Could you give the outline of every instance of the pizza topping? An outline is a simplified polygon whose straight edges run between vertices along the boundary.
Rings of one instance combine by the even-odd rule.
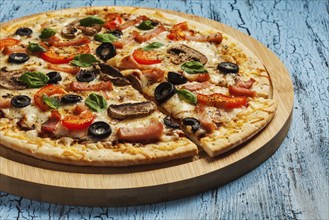
[[[43,87],[35,93],[34,97],[34,101],[36,105],[37,106],[43,111],[45,111],[49,109],[49,107],[44,101],[43,95],[51,96],[57,94],[61,95],[67,93],[63,88],[57,85],[49,84]]]
[[[91,27],[97,24],[103,25],[105,22],[105,21],[97,17],[93,16],[89,16],[89,17],[84,18],[79,21],[80,25],[86,27]]]
[[[154,28],[153,24],[152,26],[152,21],[150,20],[146,20],[144,21],[140,24],[137,26],[135,27],[141,30],[150,30]]]
[[[148,50],[138,49],[134,51],[132,55],[135,61],[139,64],[145,65],[149,65],[161,63],[161,59],[158,59],[157,57],[158,53],[156,51],[150,50]]]
[[[128,21],[124,23],[119,26],[118,27],[119,30],[121,31],[126,29],[137,24],[142,21],[148,20],[148,17],[147,17],[143,15],[139,16],[136,19]]]
[[[191,127],[189,128],[191,129],[193,133],[197,131],[200,127],[200,121],[195,118],[191,117],[186,117],[188,118],[184,118],[183,121],[183,125],[187,127]]]
[[[211,34],[206,36],[207,35],[197,34],[187,35],[186,34],[185,39],[191,41],[203,42],[207,42],[212,43],[219,44],[221,43],[223,38],[221,33],[218,32],[218,33]]]
[[[142,73],[148,80],[150,82],[157,82],[163,79],[165,72],[158,68],[153,68],[151,69],[143,70]]]
[[[168,80],[167,78],[168,82],[169,82],[175,85],[185,84],[188,81],[187,78],[180,74],[175,72],[168,72]]]
[[[44,28],[41,32],[41,34],[39,36],[40,38],[45,39],[49,38],[57,33],[56,32],[56,31],[50,28]]]
[[[53,64],[63,64],[68,63],[75,58],[76,58],[77,54],[85,54],[89,52],[90,50],[89,46],[87,45],[82,45],[80,46],[76,46],[64,47],[58,48],[53,46],[49,48],[50,49],[45,52],[41,53],[41,58]]]
[[[20,42],[19,40],[12,38],[3,38],[5,39],[1,39],[0,42],[0,51],[4,48],[8,46],[14,46],[19,44]]]
[[[121,14],[115,13],[110,13],[112,14],[107,14],[106,17],[107,21],[104,23],[104,27],[110,30],[114,31],[118,28],[121,23],[122,25],[123,20],[120,15]]]
[[[176,93],[176,89],[175,89],[174,85],[168,82],[161,82],[156,88],[154,92],[155,99],[161,104],[168,100],[170,98]]]
[[[78,29],[76,27],[73,23],[71,23],[67,25],[62,29],[61,34],[64,37],[70,39],[75,38],[78,33]]]
[[[80,102],[84,99],[80,96],[75,94],[68,94],[64,95],[61,99],[61,102],[65,104],[73,104],[79,102]]]
[[[95,93],[91,93],[87,98],[85,101],[85,103],[91,110],[96,112],[100,112],[106,109],[107,107],[107,102],[104,97]]]
[[[81,67],[90,67],[95,63],[100,62],[91,54],[82,54],[75,56],[73,60],[70,63],[70,64]]]
[[[229,86],[229,93],[232,95],[236,96],[240,96],[255,97],[256,95],[256,91],[255,91],[245,88],[237,86]]]
[[[197,96],[198,103],[203,104],[209,106],[213,106],[217,108],[227,108],[225,109],[239,108],[247,106],[247,97],[233,97],[227,96],[219,93],[215,93],[211,95],[207,95],[199,94]]]
[[[29,121],[26,115],[25,115],[17,122],[17,126],[22,130],[26,131],[35,129],[35,124],[33,122]]]
[[[48,50],[40,45],[41,44],[35,43],[29,43],[28,47],[27,48],[29,51],[34,52],[45,52]]]
[[[218,64],[217,69],[223,73],[238,73],[239,71],[239,66],[237,64],[229,62],[222,62]]]
[[[19,80],[24,83],[30,88],[38,88],[43,86],[46,85],[49,80],[49,77],[46,75],[40,72],[25,72],[24,74],[20,76]]]
[[[61,41],[60,38],[56,37],[57,36],[53,36],[48,39],[48,44],[51,46],[60,47],[77,46],[87,44],[91,43],[89,37],[84,37],[78,38],[74,40],[71,40]]]
[[[112,66],[101,63],[100,62],[99,66],[101,69],[100,79],[104,80],[105,81],[111,81],[114,85],[119,86],[123,86],[128,85],[130,84],[128,80],[124,77],[120,71],[113,67]]]
[[[62,80],[62,78],[59,72],[55,71],[51,71],[53,72],[49,72],[45,75],[47,75],[49,79],[47,83],[48,84],[55,84]]]
[[[141,48],[146,51],[148,50],[151,50],[159,48],[165,45],[159,42],[154,42],[152,43],[147,45],[147,46]]]
[[[207,88],[209,88],[212,84],[208,82],[200,82],[202,83],[196,82],[193,82],[189,83],[186,84],[181,88],[186,89],[193,92],[194,91],[201,90]]]
[[[61,120],[61,116],[59,112],[57,110],[53,110],[52,109],[51,114],[47,122],[41,126],[41,132],[44,133],[48,133],[53,134],[55,131],[57,127]]]
[[[95,118],[95,116],[92,112],[88,110],[84,110],[79,114],[74,114],[68,115],[63,118],[61,122],[63,126],[70,130],[80,130],[88,128],[91,125]]]
[[[108,33],[103,33],[105,34],[96,34],[94,37],[95,40],[100,42],[107,43],[105,42],[112,43],[117,40],[117,37],[113,35]]]
[[[252,78],[247,81],[242,81],[238,80],[236,84],[236,86],[243,88],[250,89],[252,86],[254,82],[257,82]]]
[[[151,143],[159,140],[163,133],[163,125],[157,120],[153,119],[152,121],[151,119],[150,125],[146,127],[136,127],[132,128],[128,127],[122,127],[118,129],[117,135],[119,139],[119,140],[136,143]]]
[[[112,90],[112,86],[111,82],[107,82],[109,81],[105,82],[101,82],[93,84],[86,83],[82,82],[72,82],[70,85],[70,90],[73,91],[97,91],[108,90]]]
[[[166,116],[164,119],[164,123],[167,127],[175,129],[179,129],[179,124],[175,122],[174,121],[170,116]]]
[[[58,99],[56,97],[52,97],[45,94],[43,94],[42,97],[43,102],[49,107],[53,109],[58,109],[60,107],[60,103]]]
[[[197,61],[189,61],[191,62],[187,62],[182,65],[181,64],[181,69],[190,74],[205,73],[207,73],[207,71],[204,67],[203,64]]]
[[[0,109],[6,108],[10,108],[12,107],[11,100],[9,99],[0,99]],[[4,112],[0,111],[0,115]],[[0,118],[4,117],[5,116],[0,116]]]
[[[14,90],[20,90],[28,88],[26,87],[28,86],[21,81],[20,82],[20,77],[22,76],[24,72],[29,71],[26,69],[19,70],[7,71],[7,70],[4,66],[2,69],[1,67],[0,74],[1,79],[0,82],[0,86],[1,86],[7,89]]]
[[[25,95],[18,95],[14,96],[11,100],[11,105],[17,108],[23,108],[31,104],[31,98]]]
[[[23,27],[22,28],[18,28],[15,33],[15,35],[24,36],[32,36],[30,35],[34,32],[29,28]]]
[[[118,38],[122,38],[120,37],[123,35],[122,31],[118,30],[114,30],[109,32],[108,33]]]
[[[80,68],[79,67],[67,66],[58,65],[52,64],[48,64],[47,67],[48,69],[52,69],[53,70],[65,72],[71,74],[75,74],[79,72],[80,70]]]
[[[156,110],[156,105],[151,101],[144,101],[146,102],[130,103],[119,104],[117,105],[115,104],[109,105],[108,111],[108,115],[113,118],[116,119],[123,119],[141,117],[149,115]]]
[[[179,44],[169,48],[167,52],[170,54],[171,58],[170,57],[171,62],[177,65],[189,61],[195,61],[199,62],[204,65],[205,64],[206,64],[208,60],[207,57],[198,51],[188,46],[183,44]]]
[[[197,100],[196,95],[188,90],[184,89],[180,89],[182,90],[176,90],[177,94],[178,94],[179,98],[191,104],[197,105],[195,104],[197,104]]]
[[[95,122],[89,127],[88,131],[88,135],[94,138],[98,139],[102,139],[107,137],[110,136],[112,132],[111,128],[109,124],[103,121],[97,121],[99,122]]]
[[[80,82],[90,82],[96,79],[97,75],[99,72],[99,70],[91,69],[93,70],[80,70],[80,72],[76,75],[76,79]]]
[[[116,50],[115,46],[111,43],[102,43],[101,45],[97,47],[96,51],[96,55],[101,59],[104,61],[108,61],[107,60],[112,58],[112,57],[116,56]]]
[[[8,46],[4,47],[4,48],[2,52],[6,55],[8,55],[14,53],[25,53],[27,52],[25,47],[20,45],[16,45],[12,46]]]
[[[141,43],[149,40],[157,36],[163,32],[167,30],[161,25],[159,26],[153,30],[142,35],[138,32],[136,31],[132,32],[132,36],[133,35],[135,40],[139,43]]]
[[[21,64],[24,63],[29,60],[29,56],[25,53],[13,53],[9,55],[8,62],[11,63]]]

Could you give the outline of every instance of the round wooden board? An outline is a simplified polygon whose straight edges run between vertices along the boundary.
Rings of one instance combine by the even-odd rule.
[[[197,160],[193,161],[187,159],[154,165],[140,166],[124,168],[94,167],[82,167],[57,164],[33,158],[0,146],[0,190],[27,198],[47,202],[71,205],[94,206],[124,206],[158,202],[175,199],[194,194],[220,186],[239,177],[253,169],[270,157],[278,148],[287,134],[291,120],[293,105],[293,86],[288,72],[277,56],[258,41],[233,28],[209,19],[168,10],[163,11],[206,24],[229,34],[239,40],[258,56],[270,74],[274,88],[273,95],[278,102],[278,108],[275,117],[267,127],[251,140],[239,147],[225,154],[215,158],[210,158],[204,154]]]

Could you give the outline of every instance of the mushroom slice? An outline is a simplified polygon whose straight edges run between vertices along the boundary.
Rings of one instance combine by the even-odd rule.
[[[203,64],[203,65],[207,63],[208,60],[207,57],[198,51],[188,46],[183,44],[178,44],[180,45],[176,45],[168,49],[168,51],[167,51],[171,57],[170,58],[171,62],[177,65],[189,61],[197,61]]]
[[[71,22],[62,29],[61,34],[64,37],[70,39],[75,38],[78,33],[78,29],[76,28],[78,24],[77,22]]]
[[[156,106],[154,102],[150,101],[144,101],[146,102],[130,103],[119,104],[117,105],[115,104],[109,105],[108,111],[108,115],[113,118],[116,119],[129,119],[139,117],[143,117],[149,115],[156,110]]]
[[[0,86],[7,89],[14,90],[19,90],[26,89],[27,87],[27,85],[23,84],[19,79],[21,75],[22,75],[29,70],[25,69],[9,71],[4,67],[0,69],[0,76],[1,80],[0,81]]]
[[[130,84],[129,80],[125,78],[123,74],[120,71],[113,67],[112,66],[101,63],[99,66],[101,70],[100,78],[105,81],[111,81],[114,85],[119,86],[125,86]]]

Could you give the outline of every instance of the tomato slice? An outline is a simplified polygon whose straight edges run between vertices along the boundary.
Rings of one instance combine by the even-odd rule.
[[[42,95],[45,94],[48,96],[50,96],[56,94],[66,94],[67,92],[61,87],[57,85],[50,84],[43,87],[35,93],[34,97],[34,101],[37,106],[43,111],[45,111],[49,109],[49,107],[43,102]]]
[[[20,42],[19,40],[12,38],[3,38],[5,39],[1,39],[0,42],[0,49],[1,51],[4,47],[9,46],[14,46],[19,44]]]
[[[161,60],[159,59],[154,59],[155,55],[156,57],[156,52],[151,50],[147,51],[140,49],[138,49],[134,51],[132,55],[136,62],[140,64],[147,65],[149,65],[161,63]]]
[[[256,95],[256,91],[249,89],[241,87],[235,86],[229,86],[229,92],[231,95],[238,96],[242,96],[255,97]]]
[[[247,97],[233,97],[227,96],[219,93],[215,93],[211,95],[207,95],[199,94],[197,96],[198,103],[203,104],[210,106],[213,106],[218,108],[222,107],[227,109],[238,108],[245,106],[247,106]]]
[[[71,130],[81,130],[87,128],[91,125],[95,118],[95,116],[91,111],[87,110],[86,110],[81,113],[82,114],[76,115],[73,114],[65,116],[62,121],[62,125],[68,129]]]
[[[114,14],[110,14],[105,17],[108,19],[104,24],[103,26],[108,29],[112,31],[117,29],[118,28],[120,24],[122,24],[123,21],[120,15],[115,13]]]
[[[55,64],[61,64],[68,63],[72,60],[73,60],[76,55],[84,53],[89,53],[90,51],[90,49],[88,45],[83,45],[79,46],[70,46],[56,49],[58,50],[57,52],[55,47],[50,47],[49,50],[43,53],[41,53],[41,58],[50,63]],[[70,54],[66,55],[68,56],[59,55],[59,53],[67,53],[65,52],[69,50],[70,50]],[[74,51],[73,53],[71,52]]]

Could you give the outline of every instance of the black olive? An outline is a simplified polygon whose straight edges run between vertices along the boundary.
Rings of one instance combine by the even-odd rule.
[[[112,131],[110,125],[108,123],[101,121],[99,121],[94,123],[89,127],[88,134],[89,135],[94,138],[100,139],[108,137],[111,133]]]
[[[22,108],[27,106],[31,104],[31,100],[28,96],[24,95],[16,95],[18,96],[14,96],[11,100],[11,104],[15,107],[18,108]]]
[[[179,128],[179,124],[173,121],[171,117],[170,116],[166,116],[164,119],[164,123],[167,127],[177,129]]]
[[[173,72],[168,72],[168,82],[169,82],[175,85],[185,84],[188,81],[187,78],[180,74]]]
[[[20,64],[25,62],[29,60],[29,56],[25,53],[13,53],[9,55],[8,62],[13,63],[15,63]]]
[[[116,54],[116,50],[115,46],[111,43],[102,43],[101,45],[97,47],[96,51],[96,55],[101,59],[104,61],[105,61],[115,56]]]
[[[217,69],[224,73],[238,73],[239,71],[239,66],[236,64],[229,62],[222,62],[218,64]]]
[[[193,132],[196,132],[200,127],[200,121],[194,118],[190,117],[183,119],[183,125],[187,126],[191,126]]]
[[[54,84],[62,80],[62,78],[59,72],[53,71],[52,72],[48,72],[46,75],[50,78],[49,79],[47,83],[50,84]]]
[[[156,26],[160,23],[156,21],[151,21],[151,25],[155,27]]]
[[[61,99],[61,102],[67,104],[71,104],[76,103],[82,101],[83,98],[81,96],[74,94],[68,94],[64,95]]]
[[[29,36],[34,32],[29,28],[18,28],[15,33],[16,35],[23,36]]]
[[[97,76],[94,70],[81,70],[76,76],[76,77],[79,82],[90,82],[94,80]]]
[[[168,82],[163,82],[157,86],[154,93],[155,98],[160,104],[166,101],[170,98],[176,93],[176,89],[175,89],[174,85]]]
[[[108,33],[113,35],[118,38],[119,38],[123,35],[122,31],[118,30],[116,30],[112,31],[108,32]]]

